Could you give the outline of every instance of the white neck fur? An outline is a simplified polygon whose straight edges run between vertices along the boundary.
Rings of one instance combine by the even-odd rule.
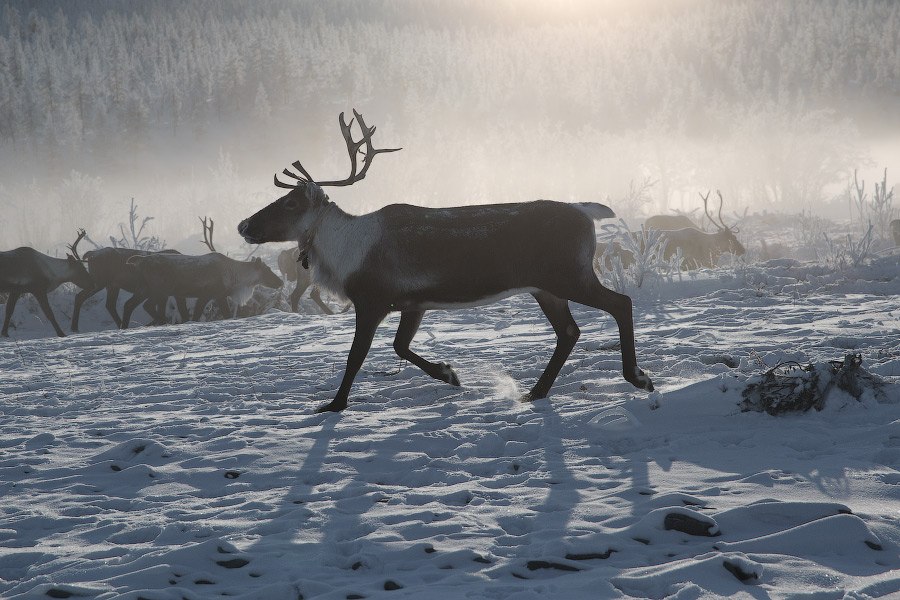
[[[313,234],[310,256],[313,283],[341,297],[346,299],[345,286],[347,278],[362,267],[370,250],[379,241],[381,228],[378,217],[373,213],[360,216],[351,216],[330,201],[322,210],[326,211],[321,217],[321,221]]]

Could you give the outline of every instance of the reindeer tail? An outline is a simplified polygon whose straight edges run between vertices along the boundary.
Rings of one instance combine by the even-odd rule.
[[[579,202],[572,205],[592,219],[597,220],[616,217],[614,211],[607,206],[599,203],[589,202]]]

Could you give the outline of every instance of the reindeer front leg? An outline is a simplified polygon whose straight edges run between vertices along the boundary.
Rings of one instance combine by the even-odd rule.
[[[13,313],[17,302],[21,294],[17,292],[10,292],[8,296],[6,304],[4,321],[1,333],[2,337],[8,337],[8,330]]]
[[[401,312],[401,316],[394,342],[394,348],[396,352],[402,359],[407,360],[421,369],[427,374],[434,378],[454,386],[460,387],[460,381],[450,365],[445,363],[432,363],[410,350],[410,344],[420,325],[425,311],[408,310]]]
[[[347,407],[349,394],[352,384],[366,357],[378,326],[387,315],[389,311],[365,307],[361,307],[357,304],[355,336],[348,356],[346,369],[341,384],[334,400],[329,403],[318,408],[315,412],[339,412]]]

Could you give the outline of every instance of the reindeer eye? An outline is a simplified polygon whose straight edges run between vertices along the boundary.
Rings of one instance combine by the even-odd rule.
[[[288,197],[283,201],[283,207],[287,210],[294,211],[299,208],[299,202],[296,198]]]

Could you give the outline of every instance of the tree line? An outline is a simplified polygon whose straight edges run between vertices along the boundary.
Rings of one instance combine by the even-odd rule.
[[[418,114],[434,114],[465,104],[469,120],[484,124],[501,113],[513,118],[535,118],[575,130],[585,122],[602,131],[629,130],[647,125],[690,131],[698,135],[713,133],[742,112],[776,104],[795,111],[825,107],[852,116],[874,107],[896,118],[900,60],[900,6],[896,2],[843,0],[783,2],[677,2],[623,15],[585,9],[581,20],[539,22],[521,17],[518,3],[499,3],[490,10],[455,0],[380,0],[372,2],[176,2],[123,3],[102,0],[88,3],[10,1],[3,9],[0,40],[0,144],[22,150],[78,148],[121,135],[134,144],[153,131],[205,133],[217,124],[238,117],[263,123],[301,109],[331,116],[329,103],[364,98],[390,108],[400,124],[420,125]]]

